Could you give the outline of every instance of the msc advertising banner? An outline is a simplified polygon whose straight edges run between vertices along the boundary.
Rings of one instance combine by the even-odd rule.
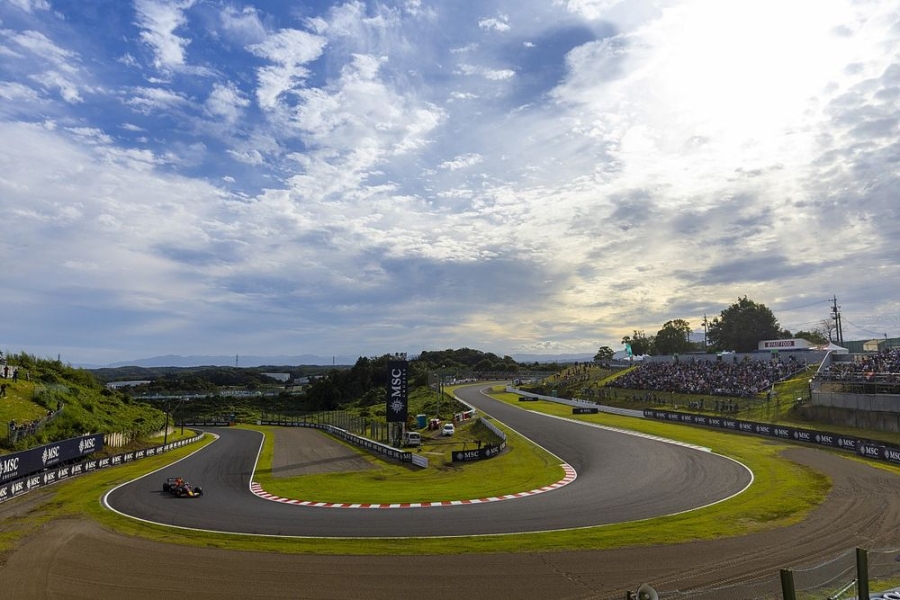
[[[506,447],[507,443],[504,439],[500,444],[494,445],[489,445],[473,450],[457,450],[452,452],[452,462],[470,462],[490,459],[500,454]]]
[[[24,451],[10,454],[0,457],[0,483],[20,478],[69,461],[77,459],[103,448],[103,434],[95,434],[65,440],[48,444]]]
[[[877,459],[900,464],[900,448],[861,440],[856,438],[830,432],[738,420],[725,417],[698,415],[650,409],[646,409],[642,412],[646,418],[650,418],[731,430],[744,433],[760,435],[836,448],[857,453],[863,457]]]
[[[81,457],[103,448],[103,434],[96,434],[62,441],[23,452],[0,457],[0,466],[3,470],[4,478],[0,483],[0,503],[43,486],[49,485],[68,478],[162,453],[201,440],[203,434],[173,442],[162,446],[96,459],[89,458],[74,464],[60,464]],[[22,474],[37,467],[38,471],[13,479],[6,476],[15,472]]]
[[[408,362],[404,360],[390,361],[388,365],[389,376],[387,389],[386,410],[386,420],[389,422],[400,422],[405,423],[408,418]]]

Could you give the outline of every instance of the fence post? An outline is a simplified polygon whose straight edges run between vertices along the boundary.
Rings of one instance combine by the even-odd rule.
[[[783,569],[780,571],[781,577],[781,583],[783,598],[783,600],[796,600],[796,593],[793,578],[793,574],[791,569]]]
[[[867,600],[870,596],[869,587],[868,568],[867,551],[861,548],[856,548],[856,555],[857,581],[857,598]]]

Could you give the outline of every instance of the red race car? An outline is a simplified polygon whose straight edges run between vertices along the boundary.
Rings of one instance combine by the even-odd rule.
[[[192,485],[180,477],[169,477],[163,484],[163,492],[167,492],[177,497],[198,497],[203,495],[203,491],[201,487]]]

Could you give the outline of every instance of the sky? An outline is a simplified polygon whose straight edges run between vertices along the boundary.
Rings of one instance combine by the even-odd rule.
[[[503,356],[593,354],[603,345],[621,351],[623,335],[654,335],[669,320],[685,319],[694,331],[744,296],[771,309],[783,329],[812,331],[839,306],[845,340],[900,337],[900,5],[895,1],[547,0],[246,1],[242,0],[0,0],[0,349],[96,366],[158,355],[371,355],[467,347]]]

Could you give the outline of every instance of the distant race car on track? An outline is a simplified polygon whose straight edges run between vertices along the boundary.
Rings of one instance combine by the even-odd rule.
[[[180,477],[169,477],[163,484],[163,492],[167,492],[177,497],[198,497],[203,495],[203,491],[201,487],[192,485]]]

